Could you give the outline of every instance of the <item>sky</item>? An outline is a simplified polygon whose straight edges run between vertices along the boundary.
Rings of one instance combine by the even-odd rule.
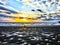
[[[7,4],[6,5],[10,6],[17,10],[22,11],[31,11],[32,7],[25,5],[22,1],[10,0],[9,0]]]
[[[43,7],[38,5],[37,7],[37,4],[34,4],[31,6],[24,2],[22,1],[27,1],[26,2],[28,1],[26,0],[21,1],[23,0],[2,0],[5,1],[6,4],[5,5],[12,7],[17,10],[20,11],[27,11],[28,12],[32,10],[33,9],[40,9],[46,12],[47,10],[47,12],[56,11],[58,2],[53,0],[54,1],[50,0],[47,2],[47,0],[40,0],[37,2],[41,4],[42,6],[43,4]],[[29,1],[33,3],[29,3],[31,4],[38,1],[35,0],[31,0]],[[50,7],[48,4],[48,3],[53,3]],[[33,6],[34,6],[34,7],[33,8]]]
[[[57,9],[58,2],[53,0],[50,1],[50,0],[49,1],[45,0],[38,0],[40,1],[32,0],[22,0],[24,1],[20,0],[0,0],[1,4],[0,2],[0,7],[2,2],[2,4],[5,4],[2,6],[6,6],[7,7],[7,8],[12,9],[10,8],[8,8],[10,7],[15,8],[13,9],[17,10],[21,12],[22,11],[28,12],[31,12],[32,9],[37,10],[35,9],[39,9],[46,12],[56,11]],[[6,22],[4,21],[9,22],[14,20],[15,19],[8,18],[0,17],[0,22]],[[38,13],[38,11],[35,12]],[[29,2],[28,3],[28,1],[29,1]],[[50,6],[49,7],[49,5],[50,5]],[[8,7],[7,6],[10,6]],[[40,12],[39,11],[39,13],[40,13]],[[1,16],[1,15],[0,14],[0,16]],[[18,18],[18,20],[19,20],[19,19]]]

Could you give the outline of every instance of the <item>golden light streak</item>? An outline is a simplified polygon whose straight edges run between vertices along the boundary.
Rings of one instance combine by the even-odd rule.
[[[42,20],[35,19],[35,17],[36,19],[38,15],[32,12],[30,13],[23,12],[15,14],[14,14],[10,14],[14,16],[15,15],[16,15],[16,18],[12,18],[13,21],[18,22],[41,22]],[[36,20],[31,19],[33,18]]]

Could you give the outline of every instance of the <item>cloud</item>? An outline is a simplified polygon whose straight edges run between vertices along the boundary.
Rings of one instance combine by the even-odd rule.
[[[6,4],[8,0],[0,0],[1,3]]]

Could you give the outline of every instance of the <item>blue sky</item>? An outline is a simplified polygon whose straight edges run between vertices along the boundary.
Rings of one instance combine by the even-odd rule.
[[[9,0],[7,4],[6,5],[10,6],[17,10],[22,11],[31,11],[31,9],[34,9],[30,6],[25,5],[22,1],[19,1],[19,2],[15,0]]]
[[[17,10],[22,11],[28,11],[26,12],[33,10],[31,9],[36,9],[32,7],[25,4],[21,1],[13,0],[8,0],[6,4],[8,6],[12,7]],[[40,3],[45,5],[46,9],[46,10],[50,12],[51,11],[55,11],[57,8],[56,3],[58,2],[56,2],[50,7],[47,6],[49,5],[44,3],[46,2],[42,2],[47,0],[40,0]],[[33,5],[36,7],[44,11],[45,9],[40,7],[40,6]]]

